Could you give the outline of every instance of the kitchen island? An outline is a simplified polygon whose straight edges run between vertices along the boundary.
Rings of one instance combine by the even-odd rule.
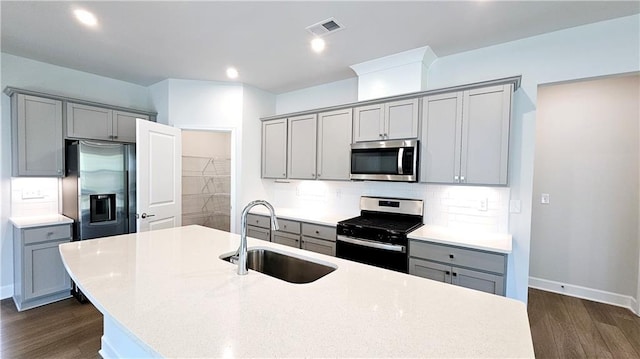
[[[237,266],[218,258],[237,250],[239,235],[198,226],[183,227],[69,243],[59,246],[63,261],[71,277],[104,317],[105,327],[100,354],[104,357],[485,357],[534,357],[533,348],[525,304],[514,300],[276,244],[248,238],[249,248],[265,247],[314,261],[337,266],[337,270],[309,284],[293,284],[250,270],[247,276],[236,275]]]

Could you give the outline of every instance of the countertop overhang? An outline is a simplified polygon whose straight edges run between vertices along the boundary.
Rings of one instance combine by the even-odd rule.
[[[250,270],[247,276],[236,275],[236,265],[220,260],[219,256],[237,250],[239,235],[198,226],[182,227],[68,243],[60,246],[63,261],[72,278],[107,320],[115,322],[153,355],[165,357],[497,357],[533,357],[534,353],[525,304],[515,300],[276,244],[248,238],[249,247],[268,247],[291,254],[337,265],[337,270],[314,282],[306,284],[293,284]]]

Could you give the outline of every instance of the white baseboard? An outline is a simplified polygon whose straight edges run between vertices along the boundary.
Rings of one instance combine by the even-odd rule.
[[[4,299],[9,298],[13,296],[13,285],[11,284],[12,285],[7,285],[0,287],[0,299]]]
[[[529,287],[579,298],[613,305],[626,308],[630,310],[637,315],[640,316],[640,310],[639,301],[635,298],[628,296],[585,287],[558,282],[534,277],[529,277]]]

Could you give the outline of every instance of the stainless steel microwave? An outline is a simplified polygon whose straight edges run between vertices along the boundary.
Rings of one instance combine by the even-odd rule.
[[[351,146],[351,172],[350,179],[356,180],[399,181],[408,182],[416,182],[418,179],[418,152],[419,154],[418,140],[388,140],[384,141],[353,143]]]

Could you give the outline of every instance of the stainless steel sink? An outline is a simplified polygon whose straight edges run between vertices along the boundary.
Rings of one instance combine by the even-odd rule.
[[[292,283],[297,283],[299,284],[312,282],[334,271],[338,267],[322,264],[271,250],[261,248],[259,249],[251,249],[247,251],[247,264],[248,268],[279,279]],[[231,255],[222,256],[221,259],[235,264],[236,259],[232,253]]]

